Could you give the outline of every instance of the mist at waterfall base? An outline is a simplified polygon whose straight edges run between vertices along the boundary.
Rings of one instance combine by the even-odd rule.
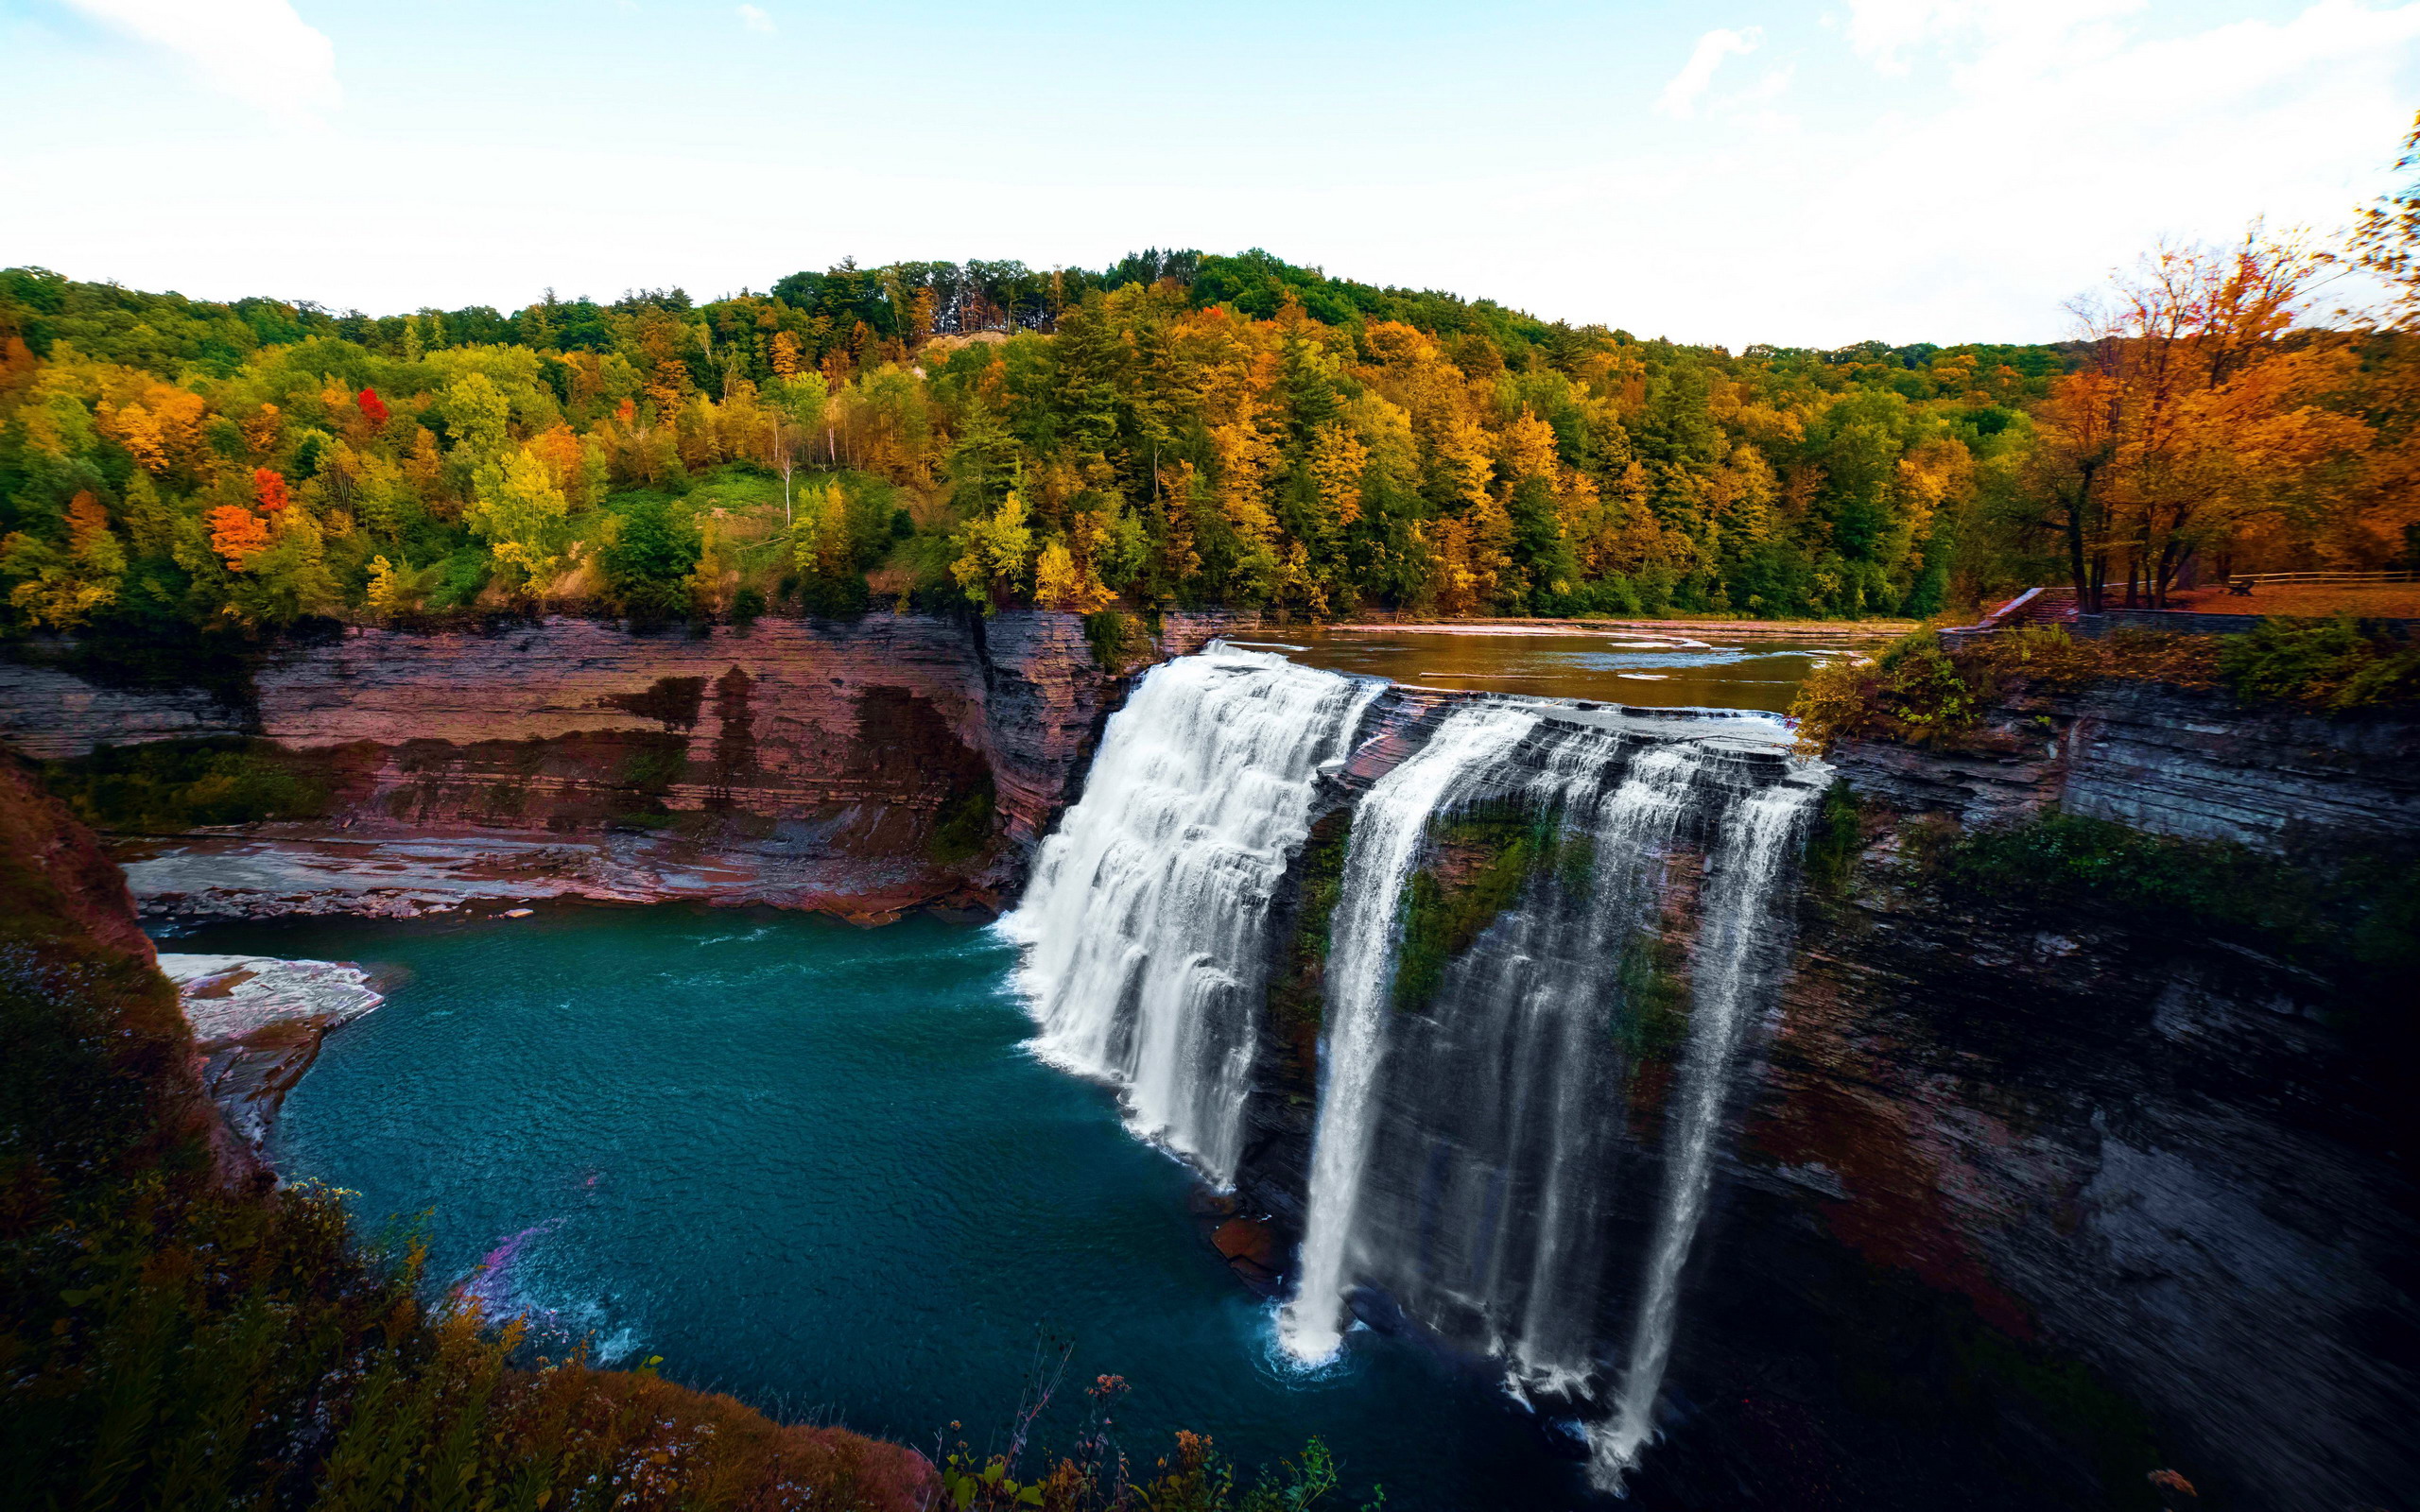
[[[1116,1431],[1140,1469],[1167,1451],[1174,1428],[1201,1430],[1244,1465],[1294,1453],[1315,1434],[1335,1451],[1356,1493],[1379,1481],[1395,1507],[1558,1506],[1580,1503],[1582,1477],[1489,1383],[1410,1340],[1361,1334],[1338,1366],[1304,1372],[1276,1349],[1271,1307],[1237,1284],[1190,1216],[1191,1173],[1129,1134],[1108,1091],[1043,1064],[1023,1047],[1035,1026],[1008,986],[1015,953],[991,931],[922,918],[870,931],[801,916],[659,908],[547,910],[522,920],[316,921],[217,927],[180,936],[182,949],[365,961],[392,982],[387,1005],[337,1032],[290,1097],[273,1153],[285,1175],[346,1187],[364,1224],[426,1213],[433,1282],[472,1281],[491,1306],[534,1317],[556,1342],[583,1334],[603,1360],[633,1366],[659,1354],[667,1378],[733,1394],[783,1417],[824,1419],[927,1448],[953,1419],[978,1449],[1002,1439],[1043,1336],[1074,1339],[1068,1383],[1040,1438],[1064,1446],[1096,1374],[1120,1373],[1134,1386]]]

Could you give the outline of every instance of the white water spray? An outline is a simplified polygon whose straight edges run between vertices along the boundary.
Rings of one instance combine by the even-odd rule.
[[[1018,982],[1040,1029],[1034,1048],[1056,1065],[1120,1086],[1132,1127],[1186,1156],[1216,1184],[1233,1182],[1254,1050],[1270,898],[1292,849],[1305,839],[1319,769],[1347,755],[1355,726],[1384,684],[1297,666],[1275,655],[1215,647],[1153,668],[1109,724],[1081,798],[1044,846],[1025,902],[1000,927],[1028,949]]]
[[[1530,1382],[1550,1389],[1570,1387],[1587,1375],[1602,1265],[1597,1255],[1600,1147],[1586,1136],[1599,1089],[1587,1080],[1592,1059],[1581,1040],[1604,1033],[1582,984],[1544,977],[1534,990],[1536,1014],[1559,1014],[1563,1040],[1554,1074],[1531,1263],[1518,1332],[1506,1345],[1514,1364]],[[1582,799],[1593,776],[1599,800],[1571,823],[1595,843],[1588,908],[1572,954],[1599,962],[1599,974],[1617,971],[1622,948],[1617,932],[1635,923],[1648,903],[1651,879],[1683,816],[1698,768],[1694,747],[1678,743],[1637,753],[1608,792],[1601,776],[1574,770],[1562,778],[1569,800]],[[1593,759],[1600,771],[1608,757],[1599,741]],[[1572,741],[1574,759],[1582,760],[1580,741]]]

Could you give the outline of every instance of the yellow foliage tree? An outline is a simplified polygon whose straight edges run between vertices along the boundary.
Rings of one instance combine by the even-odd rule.
[[[483,470],[475,496],[464,515],[464,523],[490,546],[494,561],[519,584],[527,585],[552,573],[559,564],[563,523],[569,511],[566,497],[551,477],[546,465],[529,446],[515,447],[499,470]]]
[[[959,554],[952,564],[952,574],[971,601],[990,614],[997,597],[1019,591],[1034,554],[1034,539],[1027,520],[1026,505],[1019,490],[1011,489],[996,510],[969,523],[959,533]]]
[[[1052,539],[1042,549],[1035,567],[1035,599],[1039,607],[1057,611],[1083,614],[1100,610],[1115,601],[1115,594],[1100,584],[1084,566],[1077,561],[1063,540]]]
[[[92,613],[116,601],[127,560],[123,547],[111,527],[107,511],[89,491],[79,490],[71,500],[67,513],[70,540],[64,551],[26,532],[13,532],[0,542],[0,575],[20,579],[10,591],[10,603],[36,625],[65,630],[82,624]]]

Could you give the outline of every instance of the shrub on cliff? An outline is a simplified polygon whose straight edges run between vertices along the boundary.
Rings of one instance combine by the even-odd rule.
[[[2321,622],[2269,618],[2248,634],[2227,638],[2217,653],[2219,670],[2238,697],[2246,701],[2279,701],[2325,712],[2420,702],[2420,645],[2380,625],[2365,626],[2348,616]]]
[[[1844,735],[1890,738],[1926,746],[1942,745],[1970,730],[1984,697],[1929,628],[1916,630],[1889,644],[1871,659],[1844,659],[1813,668],[1791,706],[1802,747],[1818,752]]]
[[[2082,642],[2055,624],[2028,624],[2017,628],[1946,644],[1930,629],[1912,630],[1866,661],[1837,661],[1811,670],[1790,707],[1802,750],[1817,756],[1841,739],[1893,740],[1940,750],[1968,745],[2006,745],[2006,730],[1992,730],[1992,716],[2045,713],[2040,697],[2106,679],[2162,682],[2169,687],[2218,687],[2227,636],[2181,636],[2131,628]],[[2281,679],[2290,696],[2308,703],[2308,679]]]

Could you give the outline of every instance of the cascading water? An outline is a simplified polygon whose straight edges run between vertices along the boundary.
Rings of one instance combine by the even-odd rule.
[[[1270,894],[1306,832],[1318,771],[1347,754],[1356,725],[1383,684],[1295,666],[1277,655],[1216,647],[1149,671],[1126,706],[1111,718],[1081,798],[1043,848],[1026,901],[1000,927],[1028,948],[1019,982],[1040,1028],[1035,1048],[1055,1064],[1119,1085],[1135,1130],[1167,1143],[1221,1186],[1233,1180],[1256,1037]]]
[[[1761,977],[1754,968],[1802,789],[1762,790],[1785,765],[1717,740],[1546,716],[1542,708],[1492,703],[1458,711],[1422,751],[1373,788],[1357,814],[1328,969],[1326,1080],[1317,1125],[1299,1289],[1281,1324],[1287,1348],[1306,1360],[1334,1351],[1349,1308],[1400,1315],[1440,1336],[1508,1360],[1516,1389],[1584,1399],[1605,1373],[1610,1303],[1631,1293],[1651,1312],[1636,1323],[1628,1384],[1651,1410],[1668,1349],[1679,1271],[1703,1199],[1731,1059]],[[1664,1151],[1670,1189],[1692,1205],[1660,1213],[1655,1264],[1634,1293],[1608,1272],[1616,1206],[1629,1185],[1646,1207],[1653,1164],[1625,1128],[1641,1067],[1687,1037],[1680,1117]],[[1666,872],[1675,850],[1710,840],[1716,860],[1697,899],[1693,980],[1685,1025],[1677,968],[1689,920],[1663,917],[1676,897]],[[1413,932],[1411,883],[1426,883],[1431,921],[1466,911],[1450,962],[1412,988]]]
[[[1748,1026],[1770,995],[1785,933],[1775,905],[1811,788],[1780,752],[1772,726],[1651,719],[1503,699],[1458,703],[1434,719],[1417,697],[1388,705],[1372,726],[1390,734],[1354,756],[1356,732],[1383,689],[1224,647],[1155,669],[1111,725],[1081,800],[1045,847],[1027,904],[1003,924],[1028,947],[1022,979],[1050,1059],[1121,1086],[1133,1125],[1184,1153],[1221,1186],[1236,1179],[1272,946],[1266,916],[1322,799],[1319,774],[1348,758],[1379,773],[1356,804],[1326,931],[1319,1078],[1295,1293],[1279,1316],[1282,1346],[1305,1362],[1334,1355],[1352,1316],[1403,1318],[1453,1344],[1507,1361],[1513,1388],[1599,1417],[1611,1383],[1610,1418],[1591,1431],[1596,1479],[1613,1489],[1648,1442],[1675,1330],[1682,1274],[1708,1201],[1714,1159]]]
[[[1784,783],[1736,801],[1716,854],[1692,999],[1690,1038],[1666,1155],[1663,1202],[1648,1263],[1614,1422],[1595,1440],[1592,1475],[1606,1489],[1616,1489],[1653,1434],[1653,1411],[1671,1348],[1682,1271],[1704,1211],[1715,1148],[1737,1052],[1757,989],[1767,985],[1777,945],[1768,916],[1815,790],[1802,783]]]
[[[1427,817],[1456,787],[1510,751],[1538,723],[1538,712],[1512,705],[1481,704],[1457,710],[1425,747],[1376,782],[1358,806],[1347,854],[1328,976],[1325,1081],[1313,1147],[1308,1212],[1297,1292],[1281,1324],[1285,1347],[1299,1359],[1317,1360],[1333,1353],[1340,1338],[1347,1249],[1367,1161],[1372,1091],[1383,1045],[1399,900]]]

